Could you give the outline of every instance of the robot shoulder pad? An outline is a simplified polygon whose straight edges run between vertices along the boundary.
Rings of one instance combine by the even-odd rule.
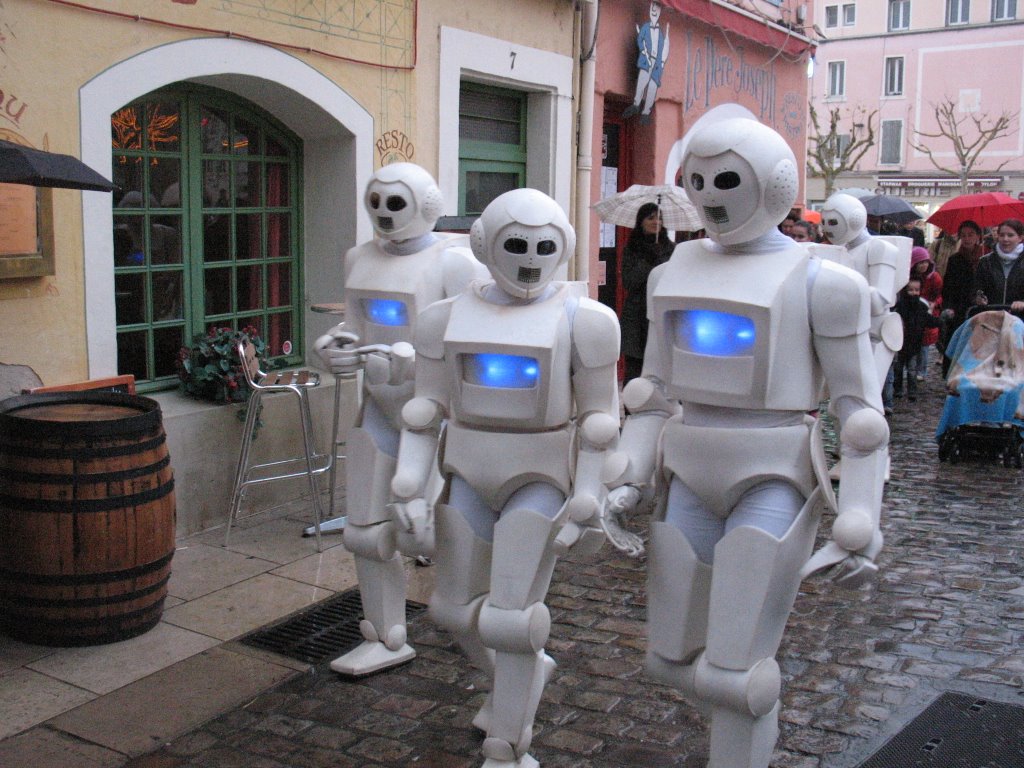
[[[462,239],[453,239],[442,255],[442,264],[444,288],[446,296],[453,296],[463,291],[472,280],[489,278],[487,268],[476,259],[468,245],[468,236],[457,236]]]
[[[457,297],[435,302],[426,307],[416,318],[415,343],[416,354],[423,357],[438,360],[442,359],[444,355],[444,336],[450,316],[452,304]]]
[[[867,262],[870,267],[879,264],[897,265],[900,258],[900,250],[894,243],[890,242],[883,236],[876,236],[869,241],[867,253]],[[908,246],[912,242],[909,238],[901,237],[901,239],[906,241]],[[907,264],[909,272],[909,252],[908,254]]]
[[[815,334],[827,337],[842,337],[867,332],[870,326],[870,300],[868,283],[858,272],[833,262],[815,260],[820,266],[809,287],[810,323]]]
[[[618,359],[620,346],[620,331],[618,321],[613,311],[605,305],[588,298],[581,298],[573,318],[572,337],[577,356],[583,365],[589,368],[596,368],[615,363]]]

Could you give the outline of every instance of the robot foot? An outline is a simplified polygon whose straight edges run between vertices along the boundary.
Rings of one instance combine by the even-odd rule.
[[[483,763],[481,768],[539,768],[539,762],[528,754],[514,761],[508,761],[489,758]]]
[[[416,654],[415,650],[407,644],[395,651],[389,650],[381,641],[365,641],[357,648],[331,662],[330,667],[333,671],[349,676],[358,677],[412,661]]]
[[[487,695],[484,703],[473,719],[472,724],[474,727],[486,733],[490,729],[493,701],[493,691]],[[544,684],[546,685],[550,680],[558,664],[550,655],[544,654]]]

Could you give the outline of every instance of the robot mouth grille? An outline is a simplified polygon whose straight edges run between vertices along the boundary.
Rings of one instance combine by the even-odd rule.
[[[517,282],[526,284],[539,283],[541,276],[541,268],[520,267],[517,276]]]
[[[386,231],[391,231],[394,227],[394,223],[392,217],[388,217],[380,216],[378,219],[378,225],[379,229]]]
[[[729,222],[729,219],[726,208],[722,206],[715,206],[713,207],[705,206],[704,210],[707,217],[711,222],[718,224]]]

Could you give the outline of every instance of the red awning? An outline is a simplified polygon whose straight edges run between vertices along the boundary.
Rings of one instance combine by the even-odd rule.
[[[800,32],[789,31],[782,25],[755,18],[737,9],[716,3],[712,0],[660,0],[664,6],[714,27],[719,27],[729,33],[737,34],[751,41],[776,51],[781,48],[786,54],[799,55],[807,51],[813,52],[816,46]]]

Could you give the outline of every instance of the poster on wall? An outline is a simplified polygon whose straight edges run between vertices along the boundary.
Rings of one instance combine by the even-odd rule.
[[[4,222],[0,230],[0,258],[8,258],[36,253],[40,250],[38,234],[37,201],[37,193],[34,187],[18,184],[0,183],[0,221]]]
[[[614,195],[618,192],[618,167],[603,166],[601,169],[601,190],[600,199],[605,199]],[[615,237],[615,225],[601,221],[600,226],[600,248],[614,248],[616,244]]]
[[[669,55],[670,41],[668,22],[663,27],[660,23],[662,4],[656,0],[652,0],[649,5],[648,14],[649,18],[642,26],[636,25],[636,40],[638,51],[637,65],[638,71],[633,103],[624,111],[622,117],[626,119],[638,114],[642,123],[649,123],[652,110],[661,84],[662,74]]]

